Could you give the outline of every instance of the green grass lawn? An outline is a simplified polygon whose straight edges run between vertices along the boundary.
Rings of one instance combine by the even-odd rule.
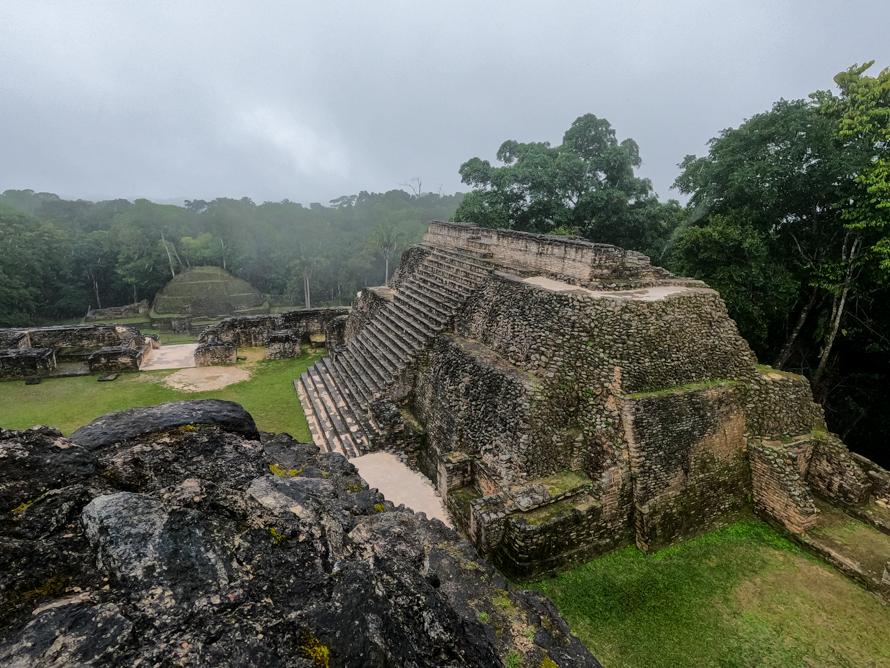
[[[607,668],[764,667],[890,667],[890,609],[879,602],[875,596],[810,557],[762,522],[748,521],[648,556],[632,547],[532,584],[550,597],[570,623],[574,632]]]
[[[193,334],[174,334],[168,331],[163,331],[152,329],[143,329],[138,330],[143,334],[158,334],[162,345],[176,345],[183,344],[198,343],[200,331]]]
[[[27,386],[21,381],[0,383],[0,428],[23,429],[40,423],[59,428],[67,436],[79,427],[104,414],[138,406],[151,406],[170,401],[215,398],[238,402],[252,415],[261,430],[288,433],[303,442],[311,442],[311,437],[292,382],[324,354],[323,350],[306,349],[300,358],[281,360],[266,360],[239,363],[253,369],[250,380],[233,384],[219,390],[198,392],[184,392],[164,385],[164,379],[175,371],[155,371],[120,375],[116,381],[99,383],[96,376],[52,379],[44,379],[40,385]]]

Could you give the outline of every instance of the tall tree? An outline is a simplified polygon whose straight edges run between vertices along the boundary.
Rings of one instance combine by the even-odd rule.
[[[387,221],[381,221],[371,229],[367,241],[366,247],[373,252],[379,252],[385,263],[384,285],[388,285],[388,281],[389,273],[388,269],[390,259],[399,247],[404,245],[405,239],[405,235],[401,232],[393,225]]]
[[[472,221],[484,226],[545,233],[562,228],[570,228],[589,239],[644,251],[653,240],[650,233],[672,217],[664,218],[650,181],[636,176],[635,171],[641,164],[638,144],[631,139],[617,140],[615,131],[607,120],[588,114],[578,118],[565,133],[561,145],[554,147],[548,142],[521,143],[510,139],[503,143],[495,156],[504,166],[494,168],[489,161],[475,157],[461,165],[460,172],[463,182],[474,187],[459,206],[452,220]]]

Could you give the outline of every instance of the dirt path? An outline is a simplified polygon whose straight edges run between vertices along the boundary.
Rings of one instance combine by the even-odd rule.
[[[403,504],[417,512],[425,512],[428,518],[436,518],[452,528],[451,519],[440,497],[438,497],[430,481],[421,475],[412,471],[395,456],[385,452],[375,452],[350,460],[358,469],[360,474],[372,488],[376,488],[390,501],[397,505]]]

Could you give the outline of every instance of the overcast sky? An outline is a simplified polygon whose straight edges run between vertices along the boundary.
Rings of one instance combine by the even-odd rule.
[[[460,164],[474,155],[492,160],[503,140],[558,142],[573,120],[586,112],[609,119],[620,140],[631,136],[640,145],[643,165],[638,174],[651,178],[661,198],[678,197],[670,188],[685,154],[705,154],[708,139],[782,99],[800,98],[817,89],[834,88],[832,76],[855,63],[876,59],[875,71],[890,64],[890,1],[808,0],[596,1],[405,2],[386,0],[345,2],[177,1],[0,0],[0,187],[54,192],[69,199],[147,198],[172,202],[221,196],[325,203],[340,195],[397,188],[411,177],[421,177],[424,190],[465,191],[458,174]]]

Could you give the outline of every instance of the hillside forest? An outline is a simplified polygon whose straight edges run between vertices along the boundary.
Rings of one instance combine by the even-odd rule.
[[[315,306],[350,302],[357,289],[385,282],[404,247],[420,240],[427,223],[433,219],[473,221],[482,226],[575,236],[643,252],[674,273],[704,280],[721,293],[732,316],[762,363],[807,376],[832,428],[857,452],[890,466],[890,432],[885,425],[890,409],[890,69],[870,75],[868,62],[835,76],[836,91],[817,91],[804,100],[783,100],[711,139],[705,156],[686,155],[673,188],[690,198],[685,206],[676,200],[660,201],[648,180],[636,174],[642,163],[640,147],[630,138],[619,141],[611,123],[590,113],[575,120],[560,143],[504,141],[496,153],[498,165],[474,156],[458,168],[470,191],[465,195],[423,194],[417,189],[351,195],[307,207],[288,201],[257,204],[248,199],[186,200],[183,206],[159,205],[146,200],[74,201],[28,190],[6,190],[0,198],[0,326],[19,326],[81,316],[89,309],[150,299],[173,275],[192,265],[218,265],[269,294],[283,295],[288,304]]]

